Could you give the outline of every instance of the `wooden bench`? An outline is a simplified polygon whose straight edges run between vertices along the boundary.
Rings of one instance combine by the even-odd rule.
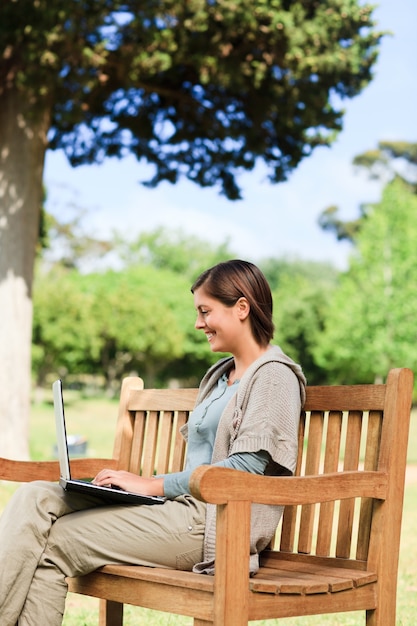
[[[100,598],[100,625],[119,626],[123,623],[123,603],[194,617],[194,626],[244,626],[251,620],[366,610],[366,626],[395,626],[397,574],[413,375],[409,369],[396,369],[389,372],[386,384],[370,385],[309,387],[299,429],[299,455],[295,477],[261,477],[237,471],[203,466],[194,471],[191,482],[193,494],[200,499],[217,504],[217,538],[216,573],[214,577],[173,570],[135,566],[106,566],[88,575],[68,580],[70,591]],[[126,469],[147,475],[179,470],[183,466],[185,446],[177,430],[187,419],[196,398],[195,389],[145,390],[140,378],[128,378],[123,381],[113,460],[80,459],[75,463],[77,476],[90,475],[103,465]],[[262,554],[260,572],[250,579],[248,575],[248,555],[251,502],[282,504],[286,507],[274,544]],[[23,463],[1,459],[0,478],[8,480],[57,479],[57,463]]]

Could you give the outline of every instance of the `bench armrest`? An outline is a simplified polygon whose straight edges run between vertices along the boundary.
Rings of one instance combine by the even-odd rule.
[[[387,473],[378,471],[349,471],[300,477],[280,477],[260,476],[237,470],[212,466],[201,466],[193,472],[190,481],[190,489],[192,494],[201,500],[215,504],[225,504],[231,501],[247,501],[272,505],[301,505],[359,497],[367,497],[385,500],[387,490]]]
[[[60,473],[58,461],[20,461],[4,458],[0,458],[0,480],[20,482],[27,482],[35,480],[41,480],[58,481]],[[71,471],[74,478],[94,477],[103,467],[117,469],[117,461],[113,459],[105,459],[84,458],[80,459],[71,459]]]

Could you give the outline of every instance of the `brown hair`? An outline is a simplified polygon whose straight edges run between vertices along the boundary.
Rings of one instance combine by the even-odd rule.
[[[219,263],[203,272],[196,280],[191,288],[192,294],[197,289],[203,286],[209,296],[222,302],[225,306],[232,307],[242,297],[246,298],[250,305],[250,312],[249,316],[252,332],[255,339],[260,345],[267,345],[273,337],[274,329],[272,318],[273,303],[271,291],[268,282],[259,268],[250,262],[239,260],[231,260]]]

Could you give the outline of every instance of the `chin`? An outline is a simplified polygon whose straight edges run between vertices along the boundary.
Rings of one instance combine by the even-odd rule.
[[[217,345],[212,346],[211,344],[211,351],[214,353],[225,353],[229,352],[228,350],[221,346],[215,346]]]

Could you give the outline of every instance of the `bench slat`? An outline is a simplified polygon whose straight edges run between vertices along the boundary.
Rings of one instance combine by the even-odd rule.
[[[306,400],[304,408],[305,411],[355,411],[383,410],[385,401],[386,385],[359,385],[337,385],[306,387]]]
[[[332,473],[338,471],[342,425],[342,412],[338,411],[331,411],[328,415],[323,473]],[[317,541],[316,548],[316,554],[323,556],[329,556],[331,548],[332,535],[334,522],[335,508],[335,501],[320,503]]]
[[[129,402],[129,411],[191,411],[194,407],[197,395],[197,389],[151,389],[135,390],[130,393]]]
[[[358,469],[359,465],[359,459],[362,430],[362,421],[363,413],[360,411],[350,411],[348,415],[347,422],[345,450],[344,463],[343,467],[344,471],[353,471]],[[352,549],[352,533],[354,517],[355,499],[344,499],[340,504],[338,527],[336,547],[336,556],[346,558],[350,557]]]
[[[305,468],[303,473],[307,476],[319,474],[319,468],[321,456],[323,434],[324,416],[323,412],[316,411],[312,411],[309,418],[308,440],[309,444],[307,450],[305,462]],[[312,539],[314,519],[316,507],[310,503],[301,507],[300,529],[299,532],[298,551],[305,553],[311,553]]]
[[[382,423],[382,411],[370,411],[368,416],[366,445],[364,463],[364,469],[371,471],[377,469],[379,450],[379,446]],[[361,505],[359,523],[357,548],[356,553],[356,558],[360,560],[366,559],[368,553],[369,547],[370,532],[373,509],[373,500],[369,498],[362,498]]]

